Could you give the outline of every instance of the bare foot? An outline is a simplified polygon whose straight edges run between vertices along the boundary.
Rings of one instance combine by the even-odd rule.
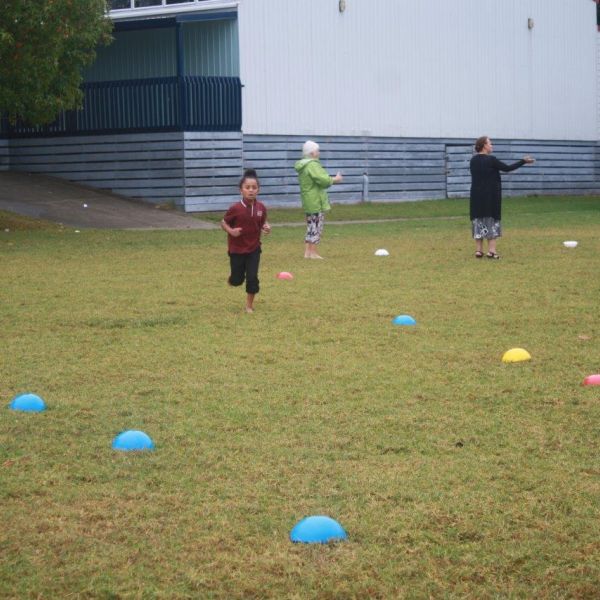
[[[312,259],[321,259],[322,261],[323,257],[317,254],[313,254],[309,257]]]
[[[251,307],[246,306],[248,307],[245,308],[245,312],[249,314],[254,312],[254,309]]]

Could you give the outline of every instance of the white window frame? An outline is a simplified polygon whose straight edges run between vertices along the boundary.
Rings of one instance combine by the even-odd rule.
[[[130,8],[116,9],[109,10],[109,17],[113,20],[131,19],[133,17],[170,15],[208,10],[225,9],[237,8],[239,4],[239,0],[195,0],[178,4],[166,4],[166,0],[161,0],[161,4],[156,6],[140,7],[135,8],[135,0],[129,0],[130,4]]]

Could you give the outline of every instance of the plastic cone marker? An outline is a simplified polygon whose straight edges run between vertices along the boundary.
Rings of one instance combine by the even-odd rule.
[[[600,386],[600,374],[594,374],[589,376],[584,379],[583,385],[596,386]]]
[[[379,249],[375,251],[375,256],[389,256],[389,252],[385,249]]]
[[[292,273],[283,271],[285,272],[282,272],[278,273],[277,278],[283,280],[291,280],[294,278],[293,277]]]
[[[9,405],[12,410],[28,412],[40,412],[45,410],[46,406],[44,400],[36,394],[30,393],[26,393],[15,396]]]
[[[573,248],[577,247],[578,243],[579,242],[575,241],[571,240],[572,241],[565,241],[564,240],[563,245],[568,248]]]
[[[414,318],[409,315],[398,315],[391,321],[395,325],[399,325],[412,326],[416,325],[416,322]]]
[[[527,350],[520,348],[512,348],[503,354],[502,361],[506,363],[519,362],[524,361],[531,360],[531,356]]]
[[[113,450],[130,451],[153,450],[155,446],[151,438],[144,432],[136,430],[129,430],[121,433],[116,436],[113,441],[112,446]]]
[[[343,540],[347,539],[347,534],[343,528],[338,522],[331,518],[326,516],[311,516],[303,519],[296,524],[290,533],[290,539],[292,542],[309,543],[327,543],[332,541]]]

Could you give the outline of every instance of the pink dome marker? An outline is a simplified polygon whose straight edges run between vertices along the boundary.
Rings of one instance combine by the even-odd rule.
[[[600,374],[594,374],[589,376],[584,379],[583,385],[600,385]]]

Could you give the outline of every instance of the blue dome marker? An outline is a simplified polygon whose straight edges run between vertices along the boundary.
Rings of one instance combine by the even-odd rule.
[[[416,325],[416,322],[414,318],[409,315],[398,315],[391,321],[395,325],[399,325],[412,326]]]
[[[344,540],[347,538],[347,534],[343,528],[338,522],[331,518],[326,516],[311,516],[303,519],[295,525],[290,534],[290,541],[297,543],[327,543],[333,541]]]
[[[132,451],[153,450],[155,446],[151,438],[144,432],[136,430],[129,430],[121,433],[116,436],[113,441],[112,446],[113,450],[128,451]]]
[[[37,395],[32,393],[26,393],[15,396],[9,405],[12,410],[28,412],[41,412],[46,409],[46,405],[43,399]]]

